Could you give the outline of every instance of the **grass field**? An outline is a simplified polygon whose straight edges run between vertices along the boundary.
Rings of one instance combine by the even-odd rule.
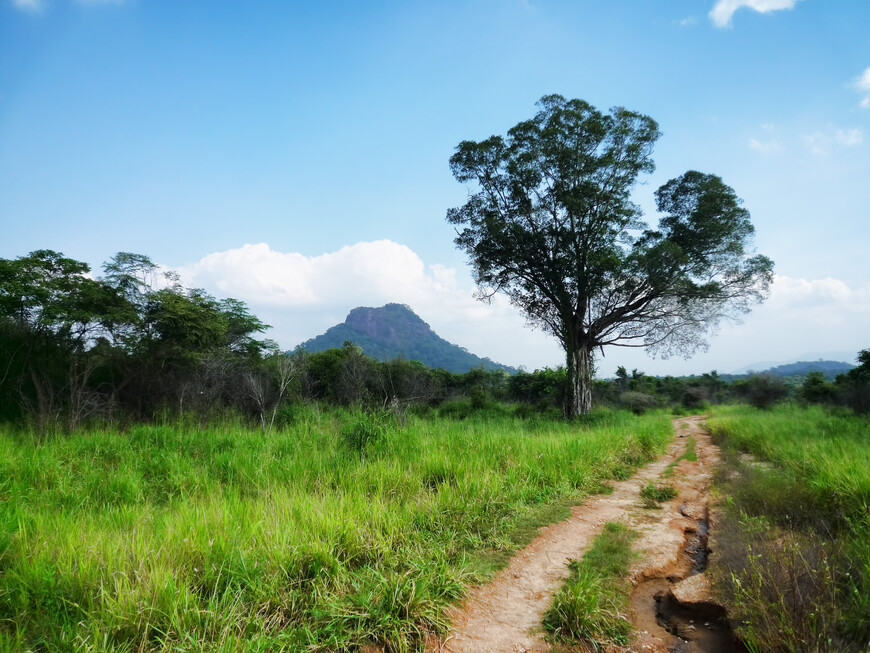
[[[742,623],[741,633],[752,650],[837,651],[870,651],[870,423],[865,418],[831,413],[819,407],[802,408],[794,405],[763,411],[747,407],[717,407],[709,423],[730,464],[717,485],[725,501],[725,511],[711,565],[732,616]]]
[[[481,580],[534,534],[534,526],[566,515],[565,507],[591,492],[600,491],[608,478],[626,478],[638,465],[661,453],[673,433],[668,416],[603,413],[584,423],[504,419],[415,419],[400,426],[387,417],[335,410],[322,412],[314,406],[300,409],[295,427],[269,435],[230,426],[203,430],[173,426],[136,426],[123,433],[91,432],[37,441],[25,433],[0,432],[0,651],[274,651],[351,650],[368,643],[384,644],[390,651],[415,650],[427,631],[445,626],[444,606],[461,596],[468,584]]]

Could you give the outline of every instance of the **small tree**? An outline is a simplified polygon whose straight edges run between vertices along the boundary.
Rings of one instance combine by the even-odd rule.
[[[254,407],[264,433],[269,433],[273,431],[279,407],[290,391],[291,387],[299,378],[303,372],[305,361],[305,352],[301,350],[291,354],[280,352],[275,343],[272,354],[264,359],[258,369],[247,369],[242,376],[246,395]]]
[[[808,373],[801,386],[800,391],[800,398],[809,403],[826,403],[832,401],[835,393],[834,385],[826,380],[824,374],[819,371],[813,371]]]
[[[591,410],[592,353],[608,345],[643,347],[655,355],[688,355],[706,346],[705,337],[723,317],[748,311],[750,304],[764,300],[772,277],[772,263],[767,257],[746,254],[753,228],[734,191],[715,175],[691,171],[664,184],[654,195],[662,216],[657,229],[648,228],[630,197],[640,174],[653,171],[652,148],[659,135],[658,125],[649,117],[617,107],[605,115],[584,101],[552,95],[542,98],[538,115],[509,129],[507,137],[493,136],[483,141],[462,141],[450,161],[452,173],[459,182],[474,182],[477,187],[463,206],[447,210],[447,221],[459,227],[456,245],[468,253],[483,300],[501,291],[524,313],[528,321],[556,336],[565,350],[571,392],[566,412],[570,417]]]
[[[739,391],[751,405],[761,409],[766,409],[777,403],[787,399],[790,390],[782,378],[768,374],[757,374],[752,376],[743,384],[739,387]]]
[[[837,393],[837,399],[857,412],[861,413],[870,414],[870,349],[865,349],[860,351],[857,357],[859,365],[845,374],[838,375],[834,382]]]

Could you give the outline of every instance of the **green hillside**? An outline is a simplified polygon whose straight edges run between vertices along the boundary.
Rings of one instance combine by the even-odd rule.
[[[384,361],[399,358],[419,361],[430,367],[442,368],[455,373],[463,373],[479,366],[489,370],[504,370],[512,374],[516,372],[515,368],[496,363],[487,358],[481,358],[454,344],[450,343],[439,336],[406,305],[391,303],[379,308],[358,307],[350,311],[344,323],[335,325],[322,334],[301,344],[298,348],[312,353],[342,346],[344,342],[350,341],[360,347],[367,356]]]

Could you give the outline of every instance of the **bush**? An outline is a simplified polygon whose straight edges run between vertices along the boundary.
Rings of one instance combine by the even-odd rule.
[[[708,391],[703,386],[691,386],[686,389],[681,398],[681,403],[683,407],[693,410],[702,409],[708,405]]]
[[[800,390],[800,396],[803,401],[810,403],[825,403],[829,402],[833,399],[835,392],[834,386],[826,380],[823,373],[818,371],[813,371],[808,374],[803,383]]]
[[[766,409],[787,398],[789,394],[789,390],[783,379],[767,374],[758,374],[749,378],[743,386],[742,390],[747,401],[756,408]]]
[[[638,392],[630,391],[622,393],[619,397],[619,401],[620,405],[630,410],[639,416],[649,410],[658,407],[658,400],[654,396]]]
[[[394,425],[394,418],[392,414],[386,411],[366,411],[360,417],[343,428],[340,433],[341,442],[345,449],[363,458],[373,446],[382,441]]]

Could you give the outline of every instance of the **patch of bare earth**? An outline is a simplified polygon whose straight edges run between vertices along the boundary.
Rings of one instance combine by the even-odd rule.
[[[643,556],[630,571],[634,590],[631,597],[631,620],[637,631],[631,646],[626,648],[611,647],[611,651],[638,651],[660,653],[722,653],[745,650],[730,631],[724,610],[715,603],[707,575],[708,533],[715,530],[715,514],[711,514],[708,505],[708,492],[714,469],[720,458],[719,449],[712,442],[700,416],[675,420],[679,440],[691,436],[696,440],[697,461],[681,460],[668,482],[678,490],[677,496],[657,510],[633,511],[627,518],[628,523],[642,534],[633,545]]]
[[[704,418],[691,417],[675,420],[676,437],[665,456],[639,470],[631,479],[613,483],[613,493],[588,498],[583,504],[572,509],[572,516],[565,521],[542,528],[540,535],[510,561],[509,565],[487,584],[473,589],[463,604],[452,610],[453,631],[430,646],[431,651],[457,653],[534,653],[552,650],[543,637],[541,622],[554,594],[568,576],[568,565],[571,560],[580,558],[607,522],[620,521],[640,531],[637,547],[645,551],[644,561],[633,570],[633,578],[639,580],[667,572],[682,559],[687,529],[698,528],[691,516],[706,512],[705,494],[718,453],[701,425]],[[678,497],[658,510],[643,510],[640,506],[640,490],[651,481],[657,481],[668,466],[683,454],[688,434],[697,440],[698,462],[680,461],[670,482],[681,491]],[[652,648],[655,635],[648,632],[646,639],[639,641],[637,650],[667,650]]]

